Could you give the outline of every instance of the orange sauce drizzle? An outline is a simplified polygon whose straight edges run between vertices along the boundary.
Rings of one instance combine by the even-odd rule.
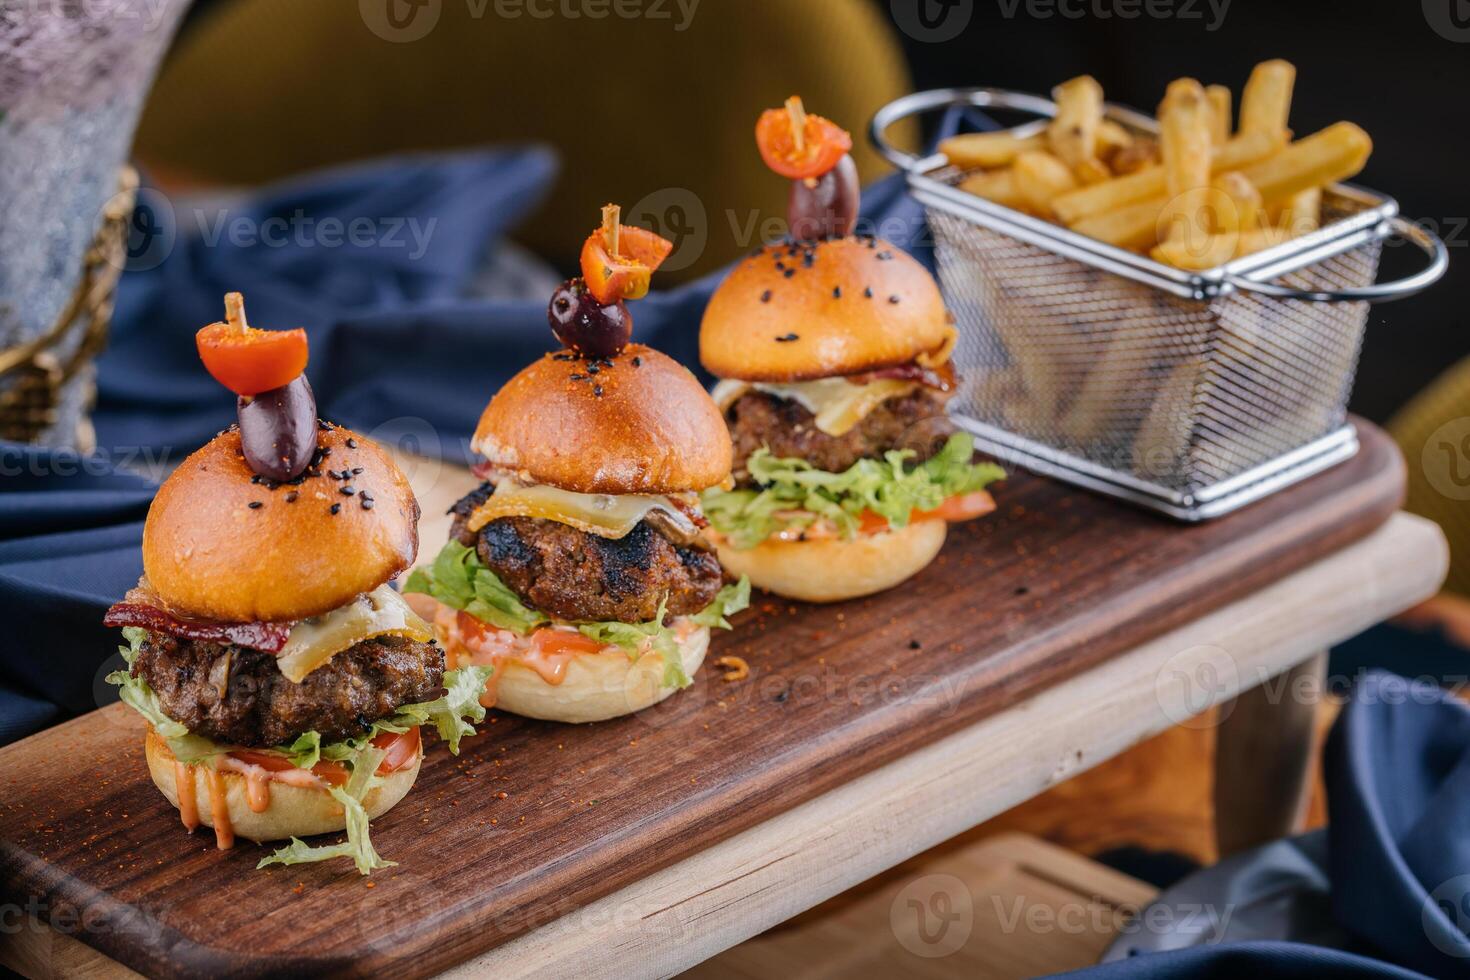
[[[204,773],[210,797],[210,809],[216,835],[217,848],[223,850],[230,849],[234,844],[234,834],[229,812],[227,795],[222,774],[214,768],[204,767]]]
[[[193,768],[175,760],[173,764],[181,818],[184,826],[191,834],[201,823],[197,803],[196,787]]]

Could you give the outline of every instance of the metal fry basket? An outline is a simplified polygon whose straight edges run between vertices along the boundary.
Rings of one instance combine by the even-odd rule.
[[[923,158],[898,150],[884,136],[893,122],[918,113],[959,106],[1018,110],[1050,118],[1055,104],[1037,96],[989,88],[934,90],[899,98],[875,114],[869,135],[883,154],[906,173],[910,193],[924,205],[936,248],[940,286],[961,335],[954,357],[963,382],[954,402],[955,420],[974,434],[979,448],[1011,463],[1191,521],[1218,517],[1352,456],[1359,444],[1346,415],[1370,302],[1405,297],[1438,280],[1448,264],[1440,239],[1399,217],[1395,200],[1342,183],[1325,189],[1320,229],[1204,272],[1183,271],[961,191],[955,186],[966,175],[940,154]],[[1396,282],[1374,284],[1383,243],[1393,235],[1412,242],[1431,256],[1426,269]],[[1156,132],[1152,118],[1111,105],[1106,115],[1136,134]],[[1016,129],[1019,135],[1042,130],[1043,120]]]

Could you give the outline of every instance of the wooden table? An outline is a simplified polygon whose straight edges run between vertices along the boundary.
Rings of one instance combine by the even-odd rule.
[[[883,596],[820,609],[763,598],[712,651],[748,659],[752,677],[727,685],[707,666],[694,687],[631,719],[571,728],[501,716],[455,760],[433,749],[412,795],[374,825],[378,850],[402,864],[367,881],[336,865],[254,871],[255,848],[217,853],[203,837],[188,837],[143,772],[138,722],[119,707],[104,709],[0,751],[0,900],[14,903],[0,958],[36,973],[100,962],[89,946],[149,974],[380,973],[666,975],[700,961],[1213,705],[1241,696],[1221,729],[1223,800],[1256,838],[1286,830],[1303,759],[1300,722],[1314,701],[1303,665],[1325,648],[1435,592],[1446,570],[1446,547],[1437,527],[1395,511],[1402,491],[1402,462],[1384,434],[1363,423],[1358,457],[1302,485],[1217,522],[1186,528],[1050,482],[1019,474],[1001,490],[998,515],[956,529],[942,559],[912,582]],[[425,501],[455,494],[460,478],[439,470]]]

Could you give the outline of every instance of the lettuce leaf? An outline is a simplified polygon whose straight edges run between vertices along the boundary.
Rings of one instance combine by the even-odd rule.
[[[453,608],[462,610],[489,624],[524,635],[549,620],[542,614],[526,606],[479,558],[475,551],[452,539],[446,543],[430,566],[415,570],[409,577],[404,587],[404,593],[424,593]]]
[[[693,682],[683,667],[675,630],[665,624],[667,595],[660,602],[655,618],[645,623],[631,624],[616,622],[587,623],[577,626],[580,632],[600,642],[622,647],[635,657],[651,639],[651,648],[664,660],[663,687],[685,688]],[[689,617],[699,627],[731,629],[727,616],[745,609],[749,605],[750,583],[748,577],[742,576],[739,582],[723,586],[708,606]]]
[[[328,786],[328,792],[344,807],[346,840],[337,844],[312,846],[293,836],[288,845],[277,850],[257,863],[257,870],[273,864],[291,865],[316,862],[345,857],[352,859],[360,874],[368,875],[374,870],[395,866],[395,862],[382,859],[371,843],[368,817],[362,801],[371,787],[382,781],[374,774],[385,754],[384,750],[368,747],[353,760],[351,775],[344,787]]]
[[[914,511],[933,510],[952,497],[980,490],[1006,476],[1003,469],[991,462],[973,463],[973,438],[966,432],[952,434],[938,453],[922,463],[909,466],[912,450],[890,450],[880,459],[860,459],[841,474],[820,470],[800,458],[776,458],[764,447],[751,454],[746,467],[760,488],[730,491],[710,490],[703,495],[703,508],[712,525],[738,548],[753,548],[777,532],[796,527],[805,527],[822,518],[829,519],[845,539],[855,536],[864,511],[873,511],[895,528],[906,527]]]

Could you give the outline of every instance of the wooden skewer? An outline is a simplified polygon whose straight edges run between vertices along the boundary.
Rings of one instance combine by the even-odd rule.
[[[804,152],[806,115],[801,98],[794,95],[786,100],[785,107],[789,115],[792,127],[795,148],[798,153]]]
[[[225,295],[224,299],[226,314],[226,322],[242,333],[246,332],[249,328],[244,307],[243,295],[239,292],[230,292]]]
[[[620,220],[620,209],[618,205],[609,203],[602,207],[602,230],[605,244],[610,256],[618,256]]]

